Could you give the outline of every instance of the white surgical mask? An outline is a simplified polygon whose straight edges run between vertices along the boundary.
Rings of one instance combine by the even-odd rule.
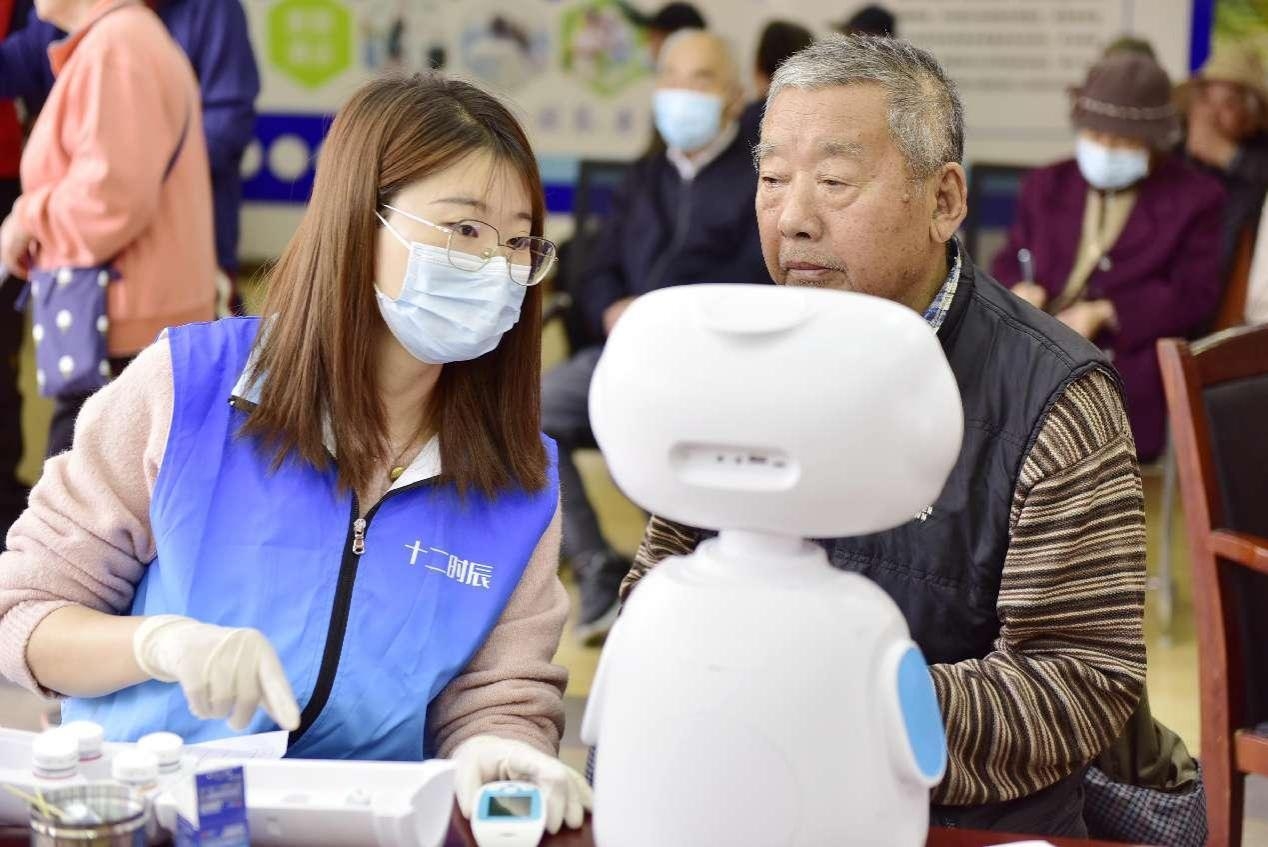
[[[654,93],[653,106],[655,125],[668,146],[684,152],[692,152],[703,147],[719,135],[725,103],[722,98],[716,95],[687,89],[659,89]]]
[[[1149,151],[1137,149],[1114,149],[1084,137],[1078,137],[1076,144],[1076,158],[1079,169],[1086,181],[1095,188],[1101,190],[1119,190],[1139,182],[1149,173]]]
[[[507,258],[494,256],[481,269],[472,271],[456,268],[450,263],[446,249],[407,240],[381,216],[377,215],[391,233],[408,249],[410,254],[400,294],[394,300],[376,286],[376,298],[385,323],[404,348],[420,361],[436,364],[473,360],[495,349],[503,336],[518,322],[526,288],[510,279]]]

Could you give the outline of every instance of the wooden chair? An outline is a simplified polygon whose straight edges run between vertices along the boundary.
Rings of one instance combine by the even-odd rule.
[[[1200,675],[1201,757],[1207,794],[1211,847],[1233,847],[1241,842],[1245,773],[1268,775],[1268,421],[1268,326],[1232,329],[1191,344],[1177,339],[1160,339],[1158,347],[1190,545]]]
[[[1241,233],[1218,310],[1212,327],[1215,332],[1244,324],[1250,274],[1256,241],[1257,230],[1247,225]]]

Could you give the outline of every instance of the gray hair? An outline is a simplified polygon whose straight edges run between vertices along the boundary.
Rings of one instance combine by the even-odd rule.
[[[899,39],[875,36],[851,35],[825,38],[794,54],[779,67],[772,80],[766,103],[767,108],[780,91],[788,88],[814,91],[839,86],[875,84],[885,91],[888,99],[888,127],[892,139],[903,155],[913,176],[919,178],[930,176],[946,163],[963,161],[964,111],[956,86],[936,59],[929,53]]]

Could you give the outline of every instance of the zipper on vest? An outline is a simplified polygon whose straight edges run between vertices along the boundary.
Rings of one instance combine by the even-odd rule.
[[[295,745],[316,720],[328,701],[338,668],[348,621],[359,556],[364,550],[364,534],[368,521],[360,517],[360,505],[355,492],[352,496],[351,515],[351,526],[346,540],[341,562],[326,640],[318,675],[311,697],[302,712],[299,727],[289,734],[288,747]],[[356,549],[359,538],[360,550]]]
[[[368,523],[365,519],[358,517],[353,523],[352,529],[353,533],[352,542],[352,553],[357,556],[363,555],[365,548],[365,534]]]
[[[311,697],[302,712],[299,727],[289,734],[288,748],[294,746],[317,720],[329,699],[338,670],[347,629],[359,560],[365,549],[366,535],[374,516],[385,501],[396,495],[432,484],[432,479],[421,481],[390,491],[361,518],[360,506],[356,493],[352,495],[350,526],[343,551],[327,635],[317,679]]]

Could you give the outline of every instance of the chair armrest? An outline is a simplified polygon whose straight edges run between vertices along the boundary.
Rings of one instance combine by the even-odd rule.
[[[1268,576],[1268,539],[1226,530],[1217,530],[1210,533],[1208,541],[1213,552],[1220,557],[1262,573]]]

